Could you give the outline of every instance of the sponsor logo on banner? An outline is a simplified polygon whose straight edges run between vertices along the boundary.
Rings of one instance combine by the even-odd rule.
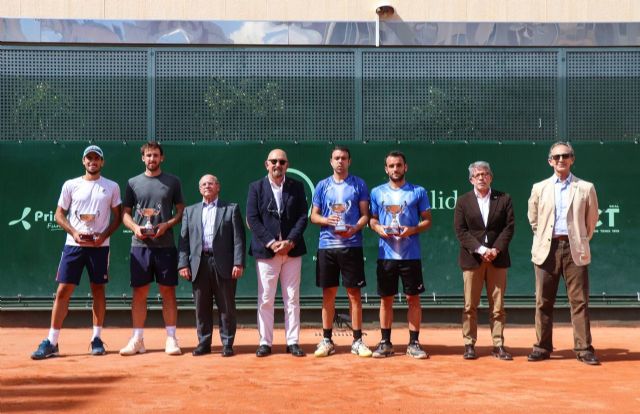
[[[22,212],[19,218],[12,220],[8,223],[8,226],[17,226],[21,227],[26,231],[31,231],[34,227],[39,228],[43,228],[50,231],[60,231],[63,229],[55,222],[54,211],[34,210],[28,206],[23,208]]]
[[[619,204],[611,204],[605,210],[599,209],[599,220],[596,225],[595,233],[607,234],[620,233],[620,230],[617,226],[617,215],[621,212]]]
[[[451,210],[455,209],[456,202],[458,197],[458,190],[453,190],[448,192],[440,190],[430,190],[428,192],[432,210]]]

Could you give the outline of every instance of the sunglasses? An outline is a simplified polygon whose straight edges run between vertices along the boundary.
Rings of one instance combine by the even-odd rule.
[[[269,159],[268,161],[273,165],[275,165],[279,163],[282,167],[283,166],[289,161],[282,159]]]
[[[551,157],[549,157],[555,161],[558,161],[562,159],[569,159],[573,158],[573,154],[571,153],[564,153],[566,154],[561,154],[551,155]]]

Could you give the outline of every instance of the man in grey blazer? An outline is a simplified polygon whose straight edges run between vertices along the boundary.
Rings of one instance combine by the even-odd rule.
[[[200,179],[198,188],[204,200],[186,208],[183,216],[179,248],[179,275],[192,282],[196,310],[197,332],[199,343],[192,353],[195,356],[211,353],[211,347],[213,324],[213,302],[214,298],[218,310],[220,334],[222,345],[222,357],[234,356],[233,346],[236,330],[236,315],[235,298],[237,279],[242,276],[245,264],[245,230],[240,210],[237,204],[219,200],[220,184],[215,176],[207,174]]]
[[[534,185],[528,203],[528,218],[533,231],[532,260],[534,264],[536,281],[536,313],[535,320],[537,340],[528,359],[531,363],[548,359],[553,349],[552,334],[554,305],[560,278],[564,278],[566,289],[570,304],[574,338],[574,351],[579,361],[591,365],[599,364],[591,344],[590,321],[588,309],[589,289],[588,266],[591,260],[589,241],[593,235],[599,215],[596,191],[592,183],[579,179],[570,172],[575,159],[574,151],[571,145],[565,142],[557,142],[550,147],[548,162],[555,172],[553,176]]]

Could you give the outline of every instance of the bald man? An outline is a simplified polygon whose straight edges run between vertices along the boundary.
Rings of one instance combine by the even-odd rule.
[[[213,322],[213,304],[214,298],[218,311],[218,319],[223,358],[234,355],[233,345],[236,331],[236,313],[235,298],[237,281],[243,274],[245,263],[245,231],[239,205],[219,200],[220,183],[214,175],[206,174],[199,180],[199,190],[202,197],[202,201],[187,207],[183,216],[179,247],[178,273],[185,279],[192,282],[196,313],[198,344],[192,353],[193,357],[211,353]]]
[[[278,281],[280,281],[285,313],[286,351],[296,357],[302,357],[306,355],[299,345],[300,317],[299,295],[301,272],[301,257],[306,251],[303,233],[307,225],[308,207],[302,183],[287,176],[286,172],[289,165],[287,155],[282,149],[273,149],[264,162],[268,175],[250,184],[247,202],[247,222],[252,233],[249,254],[255,257],[258,282],[258,325],[260,340],[256,356],[265,357],[271,354],[273,338],[274,304]]]

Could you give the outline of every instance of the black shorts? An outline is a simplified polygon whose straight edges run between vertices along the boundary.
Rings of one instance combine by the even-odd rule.
[[[377,262],[377,273],[378,295],[382,297],[396,295],[398,292],[398,283],[400,278],[402,281],[404,294],[412,296],[420,294],[425,291],[422,273],[421,260],[389,260],[379,259]]]
[[[132,246],[130,256],[130,281],[132,287],[139,287],[147,285],[155,280],[159,285],[172,286],[178,285],[178,277],[177,266],[178,264],[177,251],[175,247],[155,248]]]
[[[364,267],[363,251],[362,247],[352,247],[350,248],[343,248],[321,249],[317,250],[316,275],[316,286],[324,288],[338,287],[340,274],[342,275],[342,283],[345,288],[362,288],[366,286]]]

